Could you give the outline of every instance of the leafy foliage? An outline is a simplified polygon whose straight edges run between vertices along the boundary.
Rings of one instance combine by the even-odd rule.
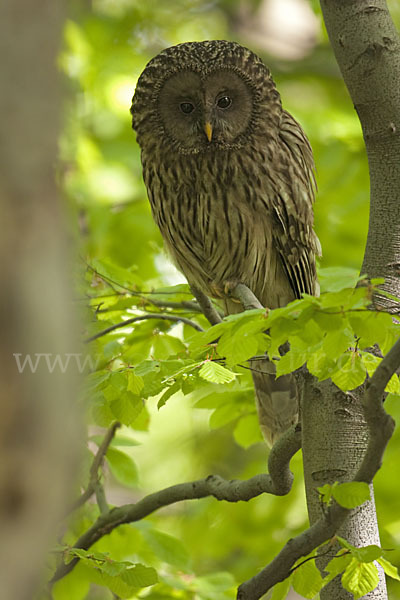
[[[336,577],[341,575],[342,584],[345,589],[351,593],[356,600],[364,596],[375,589],[379,581],[379,576],[376,563],[379,563],[387,575],[395,579],[400,578],[397,569],[384,556],[385,552],[380,547],[373,545],[360,548],[355,547],[337,535],[333,541],[337,540],[342,547],[324,568],[324,578],[315,564],[315,559],[327,553],[324,547],[320,548],[320,553],[314,554],[299,562],[288,579],[275,587],[272,596],[272,600],[280,600],[285,598],[290,586],[293,586],[294,590],[303,597],[312,600],[329,583]]]

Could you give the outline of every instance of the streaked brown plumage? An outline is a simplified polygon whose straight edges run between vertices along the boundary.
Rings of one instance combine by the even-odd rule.
[[[305,292],[312,294],[318,293],[314,256],[319,255],[319,242],[313,230],[314,168],[311,147],[301,127],[289,113],[282,109],[280,97],[268,69],[254,53],[234,42],[207,41],[186,43],[166,49],[149,62],[139,79],[132,105],[133,124],[142,153],[143,174],[154,217],[159,227],[170,255],[190,284],[212,297],[223,297],[227,313],[241,310],[225,293],[226,286],[242,283],[248,286],[264,306],[273,308],[285,305]],[[296,391],[291,376],[275,379],[270,361],[264,360],[251,365],[261,373],[253,373],[260,421],[264,436],[271,443],[297,419]]]

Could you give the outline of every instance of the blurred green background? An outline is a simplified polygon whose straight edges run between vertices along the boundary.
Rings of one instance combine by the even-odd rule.
[[[238,41],[261,55],[272,71],[284,105],[302,124],[314,148],[318,187],[315,215],[316,229],[323,247],[322,266],[344,266],[360,269],[368,225],[368,172],[360,125],[330,49],[318,2],[303,0],[174,0],[91,0],[71,2],[64,46],[59,58],[66,88],[65,125],[60,145],[59,178],[64,191],[71,234],[78,246],[78,272],[87,264],[102,261],[130,270],[134,283],[140,291],[184,281],[163,255],[161,236],[153,223],[142,179],[139,151],[131,128],[129,109],[137,78],[150,58],[167,46],[191,40],[226,39]],[[301,472],[301,456],[295,456],[296,481],[292,492],[285,498],[263,497],[236,505],[208,499],[169,507],[135,527],[123,526],[96,546],[116,559],[136,556],[143,562],[157,565],[163,574],[163,582],[150,591],[145,590],[136,597],[153,599],[180,598],[234,598],[234,586],[264,566],[290,537],[301,531],[307,524]],[[120,485],[110,476],[108,501],[117,504],[134,501],[144,494],[178,482],[203,477],[213,472],[229,478],[243,478],[265,471],[267,449],[263,443],[238,445],[232,434],[236,422],[220,417],[209,424],[210,408],[205,401],[202,410],[193,409],[187,396],[176,395],[158,412],[155,399],[148,400],[149,429],[143,421],[133,437],[139,444],[130,450],[138,470],[137,485],[129,489]],[[390,443],[383,467],[376,477],[376,496],[383,548],[399,548],[400,536],[399,486],[396,479],[400,442],[398,434]],[[80,568],[55,587],[55,599],[112,598],[107,589],[95,586],[89,590]],[[400,23],[400,5],[394,1],[389,4],[395,21]],[[400,598],[400,588],[390,581],[391,599]],[[400,417],[400,409],[392,403],[388,410]],[[392,560],[400,564],[400,550],[394,550]],[[152,528],[174,537],[157,537]],[[81,522],[75,532],[85,529]]]

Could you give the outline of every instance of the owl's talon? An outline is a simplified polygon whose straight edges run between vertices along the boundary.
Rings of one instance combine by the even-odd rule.
[[[225,295],[231,298],[232,294],[238,283],[237,281],[229,281],[229,280],[224,282],[224,287]],[[232,298],[233,301],[239,301],[235,298]]]
[[[232,281],[228,280],[221,283],[216,283],[218,282],[213,281],[209,283],[209,288],[212,296],[216,298],[223,299],[229,298],[232,302],[241,303],[237,298],[232,297],[232,294],[238,283],[237,281]]]
[[[223,287],[221,284],[214,281],[210,281],[208,285],[210,293],[211,296],[215,298],[221,299],[225,296]]]

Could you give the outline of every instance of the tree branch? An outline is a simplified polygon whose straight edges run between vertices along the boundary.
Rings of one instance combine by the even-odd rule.
[[[258,600],[275,585],[289,576],[293,567],[297,560],[311,552],[334,536],[346,518],[352,511],[344,508],[334,502],[327,509],[324,515],[309,528],[294,539],[288,541],[279,554],[261,571],[256,575],[242,584],[238,588],[237,600]],[[370,483],[381,466],[383,454],[394,429],[395,423],[391,416],[387,414],[383,407],[382,398],[385,387],[390,379],[400,366],[400,338],[379,365],[367,385],[364,397],[365,417],[370,430],[369,443],[361,465],[353,480]]]
[[[153,314],[147,314],[131,318],[111,326],[96,334],[84,340],[85,343],[88,343],[97,339],[117,329],[125,327],[133,323],[143,320],[155,319],[158,320],[167,320],[177,322],[181,322],[189,325],[195,329],[200,332],[204,331],[202,327],[193,321],[182,316],[166,314],[161,314],[155,313]]]
[[[121,524],[134,522],[142,519],[159,509],[184,500],[198,499],[211,496],[220,501],[224,500],[229,502],[248,501],[264,493],[279,495],[285,495],[290,491],[293,479],[293,475],[289,468],[290,460],[300,447],[300,432],[292,427],[271,450],[269,461],[271,469],[271,474],[259,474],[247,480],[232,480],[228,481],[217,475],[212,475],[200,480],[175,485],[151,494],[136,503],[114,508],[106,513],[101,514],[97,520],[75,543],[74,548],[87,549],[102,537]],[[56,571],[52,579],[52,583],[63,577],[73,569],[79,559],[76,558],[67,564],[61,564]]]
[[[231,292],[232,297],[233,297],[240,301],[244,309],[245,310],[265,308],[261,304],[254,294],[246,285],[239,283]]]
[[[370,435],[369,443],[362,463],[355,477],[355,481],[364,481],[368,483],[372,482],[374,476],[381,466],[383,454],[387,444],[391,437],[395,427],[395,423],[392,417],[386,412],[382,401],[387,383],[400,367],[400,338],[383,359],[366,385],[366,389],[363,401],[364,411],[365,418],[369,427]]]
[[[218,312],[213,305],[210,299],[198,288],[194,286],[190,286],[193,294],[197,300],[204,315],[212,326],[222,321],[221,317]]]
[[[106,434],[94,457],[89,474],[90,474],[89,483],[86,489],[78,499],[70,508],[67,514],[74,511],[81,506],[96,492],[96,495],[100,510],[104,512],[104,504],[103,500],[104,496],[99,489],[100,484],[98,471],[102,464],[106,453],[111,442],[115,435],[116,431],[121,425],[118,421],[111,425]]]
[[[291,489],[293,482],[293,475],[289,467],[291,458],[301,447],[301,428],[297,425],[288,429],[276,442],[271,448],[268,459],[268,468],[272,486],[271,493],[279,496],[288,494]]]
[[[184,301],[180,302],[170,301],[155,300],[149,297],[153,294],[157,294],[157,292],[138,292],[101,273],[83,259],[85,263],[86,267],[102,280],[110,287],[114,290],[114,294],[110,295],[129,295],[134,297],[138,297],[145,303],[149,303],[157,307],[170,308],[176,309],[181,308],[197,312],[202,312],[202,308],[197,303],[190,301]],[[122,292],[116,290],[114,286],[121,288]],[[97,298],[109,297],[110,293],[106,296],[102,295]],[[98,297],[93,297],[89,299],[95,299]]]
[[[133,301],[131,305],[143,309],[147,304],[158,308],[170,308],[176,311],[183,310],[196,313],[202,313],[202,309],[197,302],[189,301],[183,301],[179,302],[175,301],[170,301],[154,300],[148,297],[143,297],[140,293],[135,294],[126,292],[117,293],[106,295],[101,295],[92,297],[88,296],[80,299],[82,301],[93,300],[99,300],[99,307],[102,304],[101,299],[108,297],[119,296],[123,297],[130,296],[134,298],[138,298],[138,301]],[[103,314],[108,312],[115,311],[115,307],[111,306],[105,309],[97,308],[96,313],[101,313]]]

